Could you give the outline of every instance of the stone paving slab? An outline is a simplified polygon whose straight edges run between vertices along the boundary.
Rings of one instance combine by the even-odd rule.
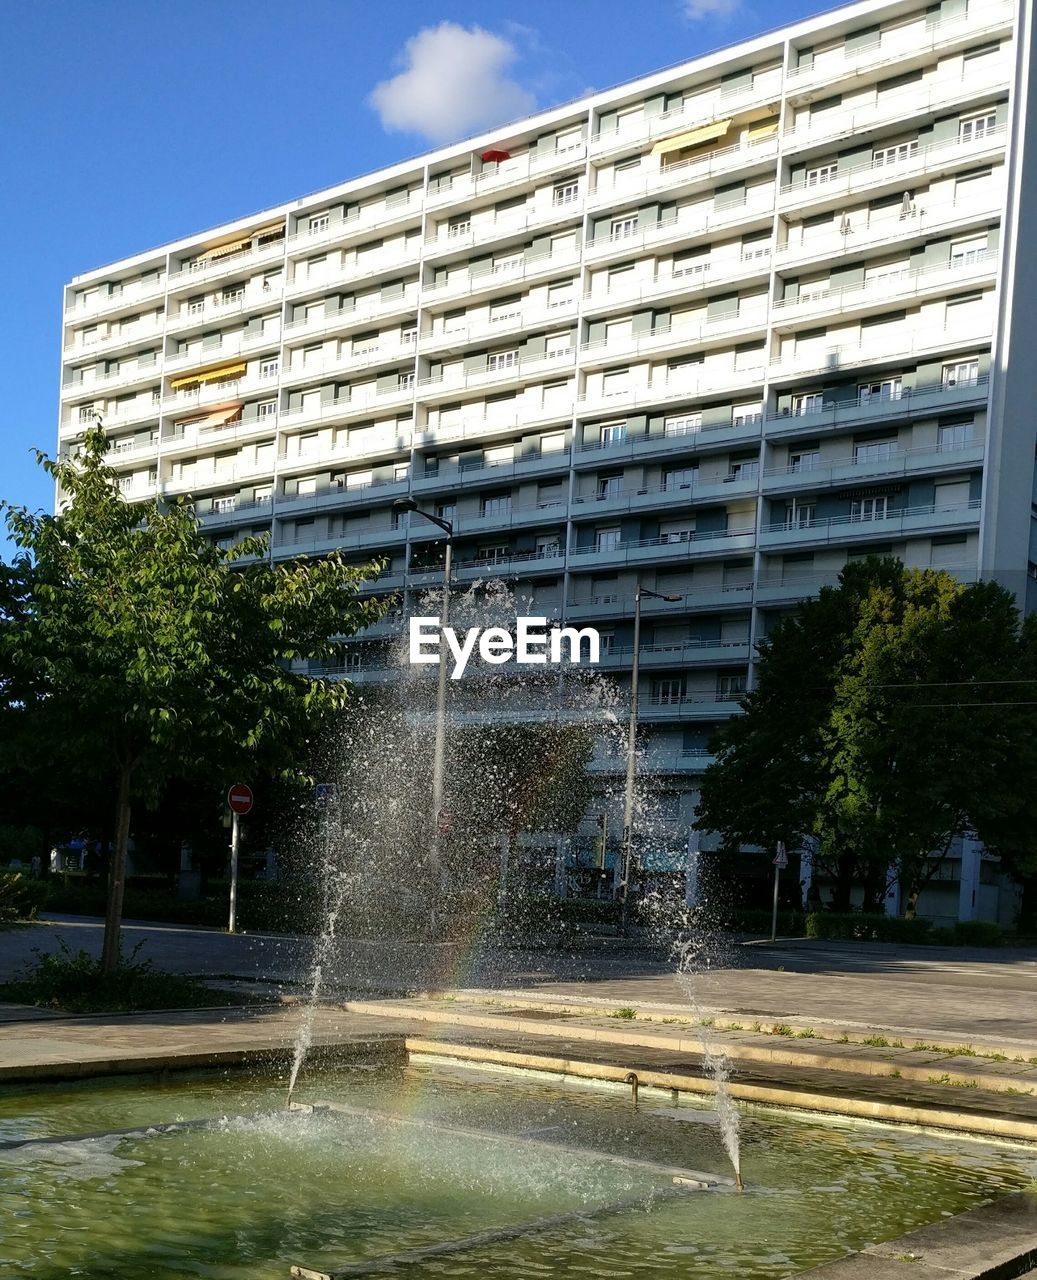
[[[0,1084],[24,1080],[63,1079],[141,1071],[227,1065],[263,1060],[285,1063],[299,1024],[300,1012],[274,1008],[257,1011],[221,1010],[172,1011],[142,1014],[58,1018],[29,1024],[0,1025]],[[319,1009],[315,1023],[314,1045],[350,1054],[368,1047],[375,1056],[399,1046],[404,1027],[390,1019],[374,1020]]]

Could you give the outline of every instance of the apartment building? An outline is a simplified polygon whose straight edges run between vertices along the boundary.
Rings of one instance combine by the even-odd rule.
[[[214,540],[270,531],[275,560],[341,548],[356,562],[387,558],[374,592],[412,594],[440,580],[443,546],[433,525],[392,511],[405,494],[453,525],[456,583],[503,576],[535,612],[601,629],[604,667],[622,683],[630,663],[635,585],[679,600],[644,600],[640,696],[645,749],[677,847],[710,843],[691,828],[711,734],[752,684],[754,644],[791,604],[833,581],[848,559],[878,552],[949,569],[965,580],[996,572],[1022,596],[1036,584],[1030,530],[1034,445],[1030,358],[1007,365],[1012,337],[1024,344],[1037,293],[1017,244],[1017,227],[1037,198],[1025,137],[1029,30],[1005,0],[867,0],[75,278],[66,288],[59,448],[72,451],[97,411],[114,441],[112,460],[128,498],[190,494]],[[343,647],[339,670],[358,680],[383,678],[391,618]],[[990,913],[974,891],[996,876],[975,851],[961,860],[961,911]],[[591,766],[603,778],[619,773],[623,761],[603,756]]]

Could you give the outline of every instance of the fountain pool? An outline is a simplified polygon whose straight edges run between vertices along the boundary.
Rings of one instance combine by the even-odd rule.
[[[399,1070],[355,1069],[304,1074],[296,1096],[303,1101],[336,1100],[363,1114],[303,1114],[284,1110],[284,1078],[201,1075],[0,1092],[0,1275],[38,1280],[183,1280],[285,1280],[294,1264],[316,1273],[356,1269],[393,1255],[574,1213],[560,1225],[405,1265],[405,1275],[509,1279],[587,1275],[775,1280],[1019,1188],[1037,1172],[1037,1154],[1022,1148],[936,1138],[887,1128],[838,1126],[758,1111],[743,1112],[741,1142],[746,1191],[675,1189],[666,1169],[691,1168],[722,1179],[730,1170],[713,1109],[644,1088],[635,1111],[626,1090],[414,1060]],[[65,1142],[15,1142],[159,1124],[212,1117],[211,1126]]]

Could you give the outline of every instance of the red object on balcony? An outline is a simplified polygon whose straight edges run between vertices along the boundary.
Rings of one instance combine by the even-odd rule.
[[[510,159],[510,152],[498,149],[491,149],[481,153],[480,159],[485,163],[498,163]]]

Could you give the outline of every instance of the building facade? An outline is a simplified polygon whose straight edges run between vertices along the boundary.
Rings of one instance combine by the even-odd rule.
[[[878,3],[868,0],[73,279],[65,294],[60,451],[72,451],[97,412],[114,442],[111,460],[129,499],[190,494],[213,539],[270,532],[275,560],[341,548],[358,564],[378,555],[388,562],[372,591],[409,594],[437,583],[443,549],[434,526],[392,511],[401,495],[454,522],[456,581],[504,576],[536,613],[601,629],[604,668],[621,682],[631,662],[633,596],[637,583],[680,601],[644,600],[640,700],[646,755],[663,793],[664,817],[687,835],[712,732],[752,685],[754,645],[787,607],[835,579],[848,559],[881,552],[968,579],[995,572],[1022,595],[1035,572],[1029,545],[1035,426],[1025,413],[1033,358],[1006,363],[1013,333],[1024,349],[1037,287],[1015,241],[1034,186],[1024,150],[1029,15],[1004,0]],[[342,648],[340,671],[363,681],[383,672],[390,619]],[[982,869],[978,851],[961,861],[961,908],[966,898]],[[623,765],[604,757],[592,766],[604,776]]]

